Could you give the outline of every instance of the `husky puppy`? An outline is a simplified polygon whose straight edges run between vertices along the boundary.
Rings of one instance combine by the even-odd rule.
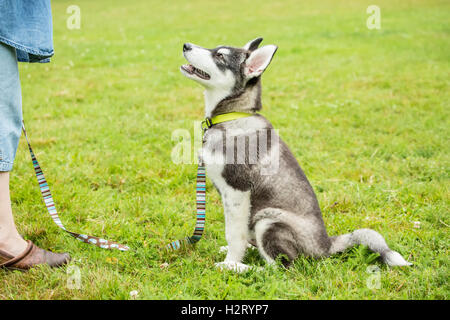
[[[330,237],[327,233],[316,196],[309,182],[294,156],[285,143],[280,139],[270,122],[257,112],[261,109],[261,76],[270,63],[277,49],[276,45],[268,45],[258,48],[263,38],[256,38],[241,48],[222,46],[212,49],[207,49],[187,42],[183,47],[183,54],[188,63],[179,68],[184,75],[204,86],[205,118],[213,118],[218,115],[236,112],[248,113],[249,116],[219,123],[208,128],[204,135],[202,158],[206,166],[207,174],[219,192],[224,206],[226,238],[228,244],[226,259],[215,266],[242,272],[250,267],[241,262],[250,243],[256,246],[262,256],[270,263],[274,263],[278,256],[287,268],[299,254],[318,258],[341,252],[352,246],[360,244],[368,246],[371,250],[380,254],[382,261],[391,266],[402,266],[411,265],[398,253],[390,249],[381,235],[372,229],[360,229],[351,233]],[[235,141],[242,141],[240,145]]]

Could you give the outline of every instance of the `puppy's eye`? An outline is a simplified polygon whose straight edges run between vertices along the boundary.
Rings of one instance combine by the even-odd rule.
[[[222,53],[216,53],[216,57],[220,59],[224,59],[224,57]]]

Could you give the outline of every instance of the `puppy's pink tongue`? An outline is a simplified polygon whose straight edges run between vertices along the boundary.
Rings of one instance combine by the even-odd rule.
[[[183,64],[184,69],[188,70],[186,71],[192,72],[194,71],[194,67],[190,64],[185,64],[184,66]]]

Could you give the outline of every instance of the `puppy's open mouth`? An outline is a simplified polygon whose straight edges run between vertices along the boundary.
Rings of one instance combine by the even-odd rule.
[[[205,80],[209,80],[210,79],[210,75],[205,72],[204,71],[194,67],[193,65],[189,64],[184,64],[186,65],[182,65],[181,68],[183,70],[189,74],[194,74],[200,78]]]

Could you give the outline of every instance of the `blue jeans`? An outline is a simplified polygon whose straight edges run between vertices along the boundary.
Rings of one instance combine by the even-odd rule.
[[[54,52],[53,46],[52,23],[51,7],[50,0],[0,0],[0,41],[12,47],[16,48],[17,59],[22,62],[49,62],[50,58]]]
[[[11,171],[16,153],[21,133],[22,113],[22,108],[21,91],[18,68],[16,49],[0,42],[0,172]]]

